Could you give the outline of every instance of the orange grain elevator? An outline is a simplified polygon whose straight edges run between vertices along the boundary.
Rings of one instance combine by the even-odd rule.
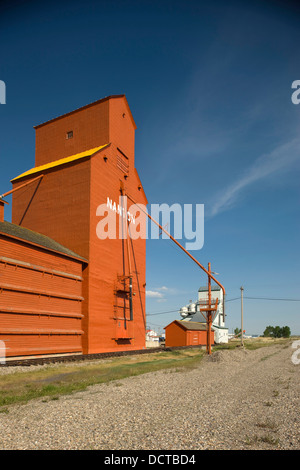
[[[99,237],[96,230],[100,220],[109,214],[116,216],[117,234],[121,218],[116,212],[112,213],[111,208],[113,204],[119,204],[122,187],[137,203],[147,205],[147,200],[135,166],[135,134],[136,126],[125,95],[113,95],[80,108],[35,127],[36,135],[35,167],[12,180],[13,188],[23,187],[13,193],[12,210],[12,223],[49,237],[87,260],[82,272],[82,331],[82,349],[84,354],[141,349],[145,347],[145,301],[146,269],[146,238],[127,239]],[[99,215],[98,207],[107,204],[106,214]],[[130,200],[127,208],[130,212]]]

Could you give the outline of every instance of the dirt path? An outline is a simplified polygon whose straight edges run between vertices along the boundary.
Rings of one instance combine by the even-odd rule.
[[[125,379],[105,385],[95,385],[86,391],[63,397],[55,401],[36,400],[27,404],[11,407],[9,413],[0,415],[0,449],[72,449],[143,450],[260,449],[300,449],[299,407],[300,403],[300,364],[293,364],[291,358],[294,351],[290,345],[277,345],[250,351],[239,348],[233,351],[219,351],[204,359],[196,369],[185,371],[162,371]]]

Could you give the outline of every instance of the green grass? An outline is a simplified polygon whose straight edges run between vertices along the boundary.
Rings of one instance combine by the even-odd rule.
[[[165,369],[170,369],[178,372],[190,369],[197,366],[205,353],[201,348],[168,352],[153,353],[148,355],[117,358],[89,362],[79,362],[68,365],[64,364],[53,366],[47,366],[41,369],[0,375],[0,411],[7,412],[7,407],[14,404],[27,402],[34,399],[43,398],[43,401],[59,399],[60,396],[86,390],[90,386],[120,380],[124,378]]]
[[[10,405],[27,402],[33,399],[42,398],[45,402],[49,400],[57,400],[60,396],[86,390],[90,386],[120,380],[124,378],[165,369],[171,370],[177,374],[197,366],[206,352],[201,348],[191,348],[132,356],[127,356],[96,361],[54,365],[28,371],[18,372],[0,375],[0,413],[6,413]],[[270,346],[278,343],[285,345],[283,341],[278,340],[264,341],[260,338],[253,340],[247,340],[243,343],[246,349],[256,349],[260,347]],[[230,350],[240,347],[240,341],[236,340],[223,345],[213,347],[212,352],[225,349]]]

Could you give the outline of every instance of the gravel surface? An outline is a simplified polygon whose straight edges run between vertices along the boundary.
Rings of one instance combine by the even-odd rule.
[[[0,450],[87,450],[94,449],[117,450],[202,450],[275,449],[300,450],[299,403],[299,383],[300,364],[293,364],[291,358],[294,351],[290,345],[271,346],[253,351],[242,349],[218,351],[207,357],[194,370],[182,371],[170,370],[150,373],[105,384],[92,386],[86,391],[47,401],[39,399],[23,405],[15,405],[9,408],[9,413],[0,413]],[[2,368],[1,373],[14,373]]]

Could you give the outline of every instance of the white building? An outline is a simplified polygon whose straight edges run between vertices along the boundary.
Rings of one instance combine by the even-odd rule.
[[[146,347],[159,347],[159,336],[157,332],[151,329],[147,329],[146,332]]]
[[[215,285],[211,287],[211,303],[215,304],[217,298],[218,300],[218,305],[217,312],[213,320],[212,325],[214,331],[215,343],[228,343],[228,330],[225,325],[225,322],[223,312],[223,291],[219,286]],[[208,305],[208,287],[200,287],[198,290],[198,299],[196,302],[192,302],[185,306],[180,309],[180,314],[184,321],[190,321],[202,323],[206,323],[205,312],[201,313],[200,308],[203,308]]]

